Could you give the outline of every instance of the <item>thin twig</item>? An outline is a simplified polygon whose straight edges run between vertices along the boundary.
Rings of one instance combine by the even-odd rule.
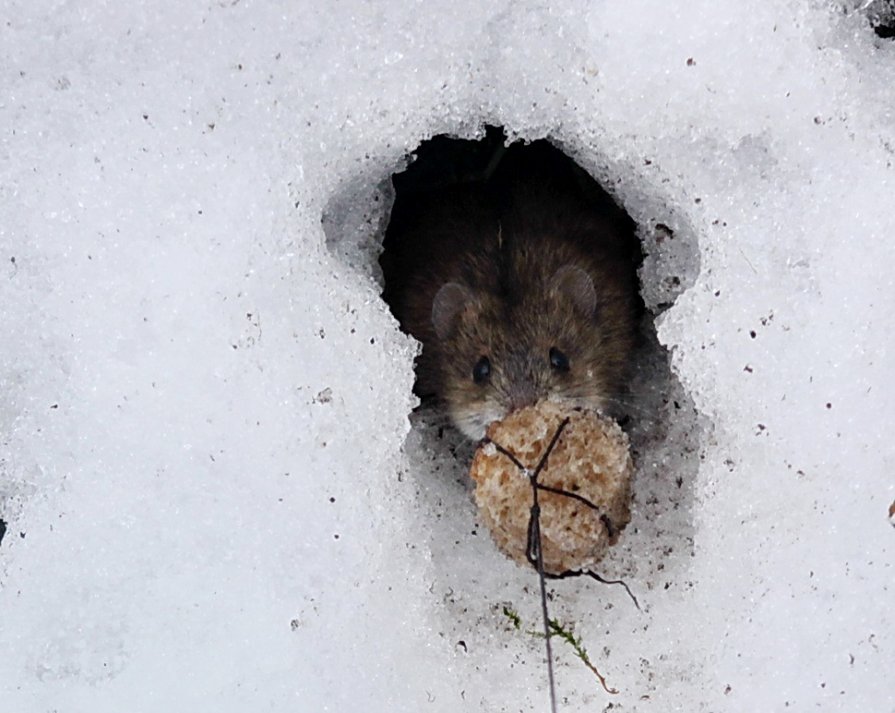
[[[623,586],[639,611],[639,604],[627,584],[620,580],[607,580],[590,570],[570,571],[559,574],[546,573],[544,567],[540,521],[539,490],[571,498],[584,504],[595,511],[600,511],[598,506],[583,496],[537,482],[539,475],[545,469],[550,455],[570,421],[567,416],[559,425],[536,467],[532,470],[525,466],[513,453],[488,437],[482,440],[482,444],[492,444],[496,450],[507,457],[521,472],[529,477],[532,493],[532,505],[530,509],[526,557],[538,572],[541,604],[547,660],[548,682],[551,706],[551,713],[556,713],[557,708],[551,634],[556,633],[573,645],[579,658],[596,676],[607,693],[616,694],[617,690],[609,687],[604,677],[590,661],[581,643],[549,617],[546,586],[546,579],[559,579],[585,575],[605,584],[619,584]],[[611,538],[615,530],[613,524],[604,513],[599,516]]]
[[[564,496],[581,502],[592,509],[598,511],[599,507],[591,501],[584,497],[574,493],[550,486],[538,483],[537,488],[544,491]]]
[[[540,527],[540,509],[538,497],[538,485],[537,478],[546,466],[550,454],[556,445],[563,431],[571,420],[567,417],[560,424],[535,469],[530,475],[533,503],[530,511],[529,534],[529,556],[533,547],[536,555],[536,566],[539,577],[540,593],[547,657],[548,681],[552,713],[557,712],[555,681],[553,667],[550,621],[547,603],[546,584]]]
[[[543,554],[541,548],[541,539],[539,521],[539,506],[537,496],[537,489],[533,484],[532,490],[534,502],[531,509],[531,525],[530,534],[533,535],[530,550],[533,543],[535,550],[537,568],[539,576],[541,605],[544,628],[547,660],[548,680],[551,708],[552,713],[557,713],[557,708],[552,649],[548,607],[547,608],[546,580],[544,576]]]
[[[523,472],[527,472],[528,470],[516,457],[513,453],[496,442],[489,437],[485,437],[482,441],[482,445],[489,444],[493,445],[497,451],[509,458],[513,464]]]

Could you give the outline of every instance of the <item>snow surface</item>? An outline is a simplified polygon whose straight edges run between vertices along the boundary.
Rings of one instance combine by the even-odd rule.
[[[463,476],[469,449],[426,412],[409,418],[414,351],[380,299],[376,258],[391,199],[388,178],[423,139],[442,132],[472,138],[489,122],[527,140],[548,136],[608,186],[643,228],[645,299],[657,312],[658,344],[642,364],[631,429],[638,462],[634,518],[603,574],[624,577],[642,604],[639,612],[620,589],[577,580],[551,583],[553,615],[572,626],[618,695],[607,695],[568,647],[556,646],[560,700],[567,711],[895,711],[892,595],[895,569],[893,406],[895,43],[877,38],[855,5],[728,0],[588,2],[265,3],[235,0],[200,3],[6,1],[0,28],[0,327],[0,515],[10,526],[0,546],[0,709],[4,713],[159,711],[544,711],[547,707],[542,641],[525,632],[537,623],[536,578],[499,555],[477,520]],[[523,629],[514,629],[502,608],[519,612]]]

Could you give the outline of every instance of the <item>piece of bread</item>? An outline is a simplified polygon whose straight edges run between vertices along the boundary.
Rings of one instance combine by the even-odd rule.
[[[475,501],[499,549],[520,564],[528,565],[527,553],[530,516],[533,498],[530,477],[564,419],[569,420],[536,481],[541,485],[556,488],[589,501],[595,508],[574,497],[539,489],[541,539],[545,573],[556,575],[588,569],[601,559],[630,519],[629,504],[633,466],[626,435],[614,421],[594,413],[568,408],[552,402],[542,402],[534,406],[518,410],[488,428],[486,441],[477,450],[469,473],[475,483]],[[497,445],[510,452],[529,472],[522,471]]]

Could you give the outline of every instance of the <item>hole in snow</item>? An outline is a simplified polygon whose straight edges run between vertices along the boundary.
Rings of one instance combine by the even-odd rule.
[[[604,575],[626,577],[635,589],[661,591],[682,579],[692,548],[693,483],[699,460],[701,425],[691,400],[671,371],[669,355],[657,340],[654,320],[694,283],[700,267],[694,233],[661,196],[610,176],[599,156],[587,148],[570,149],[577,162],[546,140],[507,147],[502,129],[489,128],[478,141],[438,136],[420,144],[408,169],[383,178],[370,170],[349,180],[327,206],[324,224],[329,250],[354,270],[371,275],[382,288],[385,301],[393,306],[406,284],[405,264],[396,248],[398,236],[407,232],[400,224],[434,193],[484,184],[505,172],[514,151],[535,153],[562,173],[567,186],[627,229],[615,246],[615,255],[626,251],[633,276],[640,258],[637,326],[640,344],[629,358],[633,369],[613,411],[629,435],[637,468],[632,522],[603,563]],[[440,406],[425,401],[413,416],[414,427],[405,445],[424,512],[431,527],[429,546],[439,581],[435,584],[446,592],[445,603],[461,612],[470,606],[481,607],[460,593],[472,594],[470,581],[478,582],[478,591],[507,588],[506,574],[515,567],[500,556],[488,538],[468,536],[479,528],[466,474],[474,445],[455,430]],[[450,324],[452,308],[464,302],[462,291],[444,296],[444,324]],[[435,230],[453,240],[452,226],[444,220]],[[587,301],[587,291],[575,291],[576,279],[569,279],[571,294]],[[498,573],[499,582],[481,576],[482,566]],[[619,206],[621,202],[637,219],[637,225]],[[524,160],[512,165],[512,172],[527,166]],[[469,367],[469,383],[474,381],[473,365]],[[543,344],[545,356],[555,344]]]
[[[419,146],[416,161],[393,178],[396,195],[380,260],[385,280],[384,298],[405,330],[424,345],[417,363],[417,392],[424,400],[435,399],[456,427],[474,441],[483,437],[487,425],[517,408],[542,399],[556,399],[610,413],[617,418],[628,418],[630,401],[624,387],[635,360],[637,324],[644,308],[638,292],[637,268],[642,256],[633,221],[583,168],[545,140],[507,144],[503,131],[491,126],[479,142],[439,136]]]

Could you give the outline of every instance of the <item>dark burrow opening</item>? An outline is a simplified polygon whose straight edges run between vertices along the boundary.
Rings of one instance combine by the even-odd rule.
[[[637,326],[645,312],[636,274],[643,257],[634,221],[590,175],[547,140],[508,143],[502,129],[487,126],[484,138],[477,141],[438,136],[420,145],[414,163],[393,177],[395,197],[380,259],[384,280],[383,297],[405,330],[424,345],[417,363],[416,391],[422,399],[436,401],[459,429],[474,439],[484,436],[483,427],[511,410],[543,398],[559,398],[607,412],[623,421],[630,417],[621,406],[628,397],[625,386],[637,348]]]

